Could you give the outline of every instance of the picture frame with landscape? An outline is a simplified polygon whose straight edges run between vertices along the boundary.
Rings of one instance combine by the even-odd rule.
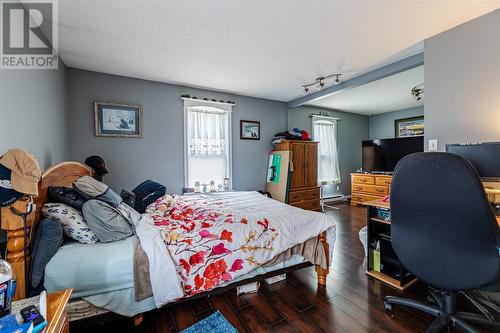
[[[142,121],[143,115],[143,107],[140,105],[124,104],[104,102],[94,102],[95,124],[95,136],[100,137],[118,137],[139,138],[143,137]]]
[[[255,121],[241,120],[240,123],[240,139],[243,140],[260,140],[260,123],[259,121]]]
[[[424,116],[413,117],[400,119],[395,120],[395,137],[398,138],[409,137],[420,136],[424,136]]]

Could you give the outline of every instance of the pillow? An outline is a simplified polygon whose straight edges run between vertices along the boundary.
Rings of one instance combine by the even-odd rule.
[[[47,190],[48,197],[50,202],[63,203],[68,205],[81,211],[83,205],[86,201],[75,189],[71,188],[61,187],[57,187],[49,186]]]
[[[134,209],[141,214],[145,212],[147,207],[154,202],[159,198],[163,197],[166,193],[166,187],[159,183],[151,180],[147,180],[140,184],[134,189],[131,191],[136,194],[136,199]]]
[[[63,241],[63,229],[59,220],[52,217],[50,218],[46,218],[41,220],[38,226],[33,251],[31,270],[31,286],[35,288],[39,287],[44,275],[45,266],[48,262],[56,253]]]
[[[83,198],[87,200],[96,199],[105,202],[114,207],[116,207],[124,200],[105,184],[89,176],[83,176],[77,180],[73,183],[73,187]]]
[[[130,224],[120,213],[117,208],[115,208],[105,202],[97,200],[88,200],[83,206],[82,212],[89,226],[95,233],[100,242],[112,242],[121,240],[129,237],[134,234],[133,230]]]
[[[81,212],[68,205],[60,203],[48,203],[43,206],[42,213],[45,217],[52,217],[56,218],[61,222],[63,229],[65,235],[84,244],[92,244],[98,241],[98,237],[94,234],[85,221]]]

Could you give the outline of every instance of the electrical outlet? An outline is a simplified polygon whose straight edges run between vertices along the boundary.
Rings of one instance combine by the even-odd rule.
[[[428,142],[428,151],[437,151],[438,149],[438,140],[436,139],[429,139]]]
[[[340,189],[340,185],[336,185],[336,190],[339,191]]]

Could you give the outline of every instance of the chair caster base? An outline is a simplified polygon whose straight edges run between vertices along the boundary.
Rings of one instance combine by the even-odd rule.
[[[392,319],[394,316],[393,312],[393,308],[392,304],[386,303],[388,302],[384,302],[384,310],[388,316],[389,315]]]
[[[453,328],[457,328],[463,332],[470,333],[478,333],[477,330],[454,313],[449,313],[438,307],[424,304],[414,300],[390,296],[386,296],[384,303],[384,310],[393,318],[392,310],[394,305],[407,307],[424,312],[436,318],[427,329],[426,333],[436,333]]]

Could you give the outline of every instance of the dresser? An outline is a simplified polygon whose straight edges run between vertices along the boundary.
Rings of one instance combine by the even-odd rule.
[[[385,195],[389,195],[390,189],[390,185],[392,180],[392,176],[388,175],[367,174],[361,173],[351,173],[351,204],[354,205],[360,204],[364,202],[383,198]]]
[[[287,140],[277,144],[275,148],[276,151],[290,151],[290,156],[291,160],[290,167],[290,175],[287,200],[288,204],[308,210],[321,211],[320,202],[320,189],[318,185],[318,143],[310,141],[291,140]]]

